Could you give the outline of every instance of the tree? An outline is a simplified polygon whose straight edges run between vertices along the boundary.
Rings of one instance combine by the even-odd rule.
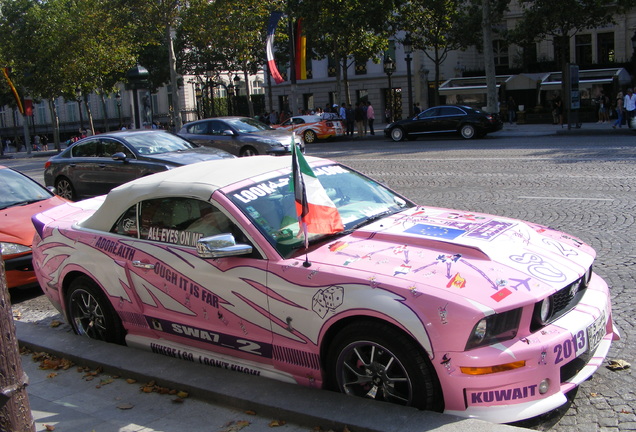
[[[310,45],[315,56],[319,58],[331,58],[338,62],[336,92],[341,99],[346,99],[346,103],[351,103],[348,78],[348,67],[355,62],[365,62],[370,59],[376,62],[381,62],[381,55],[388,47],[388,39],[395,34],[396,0],[380,0],[376,1],[350,0],[345,2],[340,0],[307,1],[299,0],[289,1],[288,16],[298,18],[303,18],[303,25]],[[341,92],[341,79],[344,86],[344,98]]]

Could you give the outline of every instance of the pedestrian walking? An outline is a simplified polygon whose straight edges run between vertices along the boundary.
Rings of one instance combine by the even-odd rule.
[[[351,104],[348,104],[348,106],[346,112],[346,135],[351,136],[353,136],[354,132],[355,117],[354,110]]]
[[[365,130],[364,132],[365,120],[366,117],[362,102],[358,102],[354,112],[354,116],[357,130],[358,137],[360,138],[364,136]]]
[[[369,100],[367,103],[367,109],[366,113],[369,130],[370,135],[375,135],[374,128],[375,114],[374,109],[371,102]]]
[[[512,96],[509,96],[507,101],[508,119],[509,123],[512,124],[516,121],[516,116],[517,106],[515,101]]]
[[[636,95],[633,94],[633,89],[628,87],[627,93],[624,97],[624,106],[626,121],[629,128],[632,128],[632,120],[636,112]]]
[[[620,92],[617,95],[616,100],[616,104],[615,111],[616,109],[617,118],[612,127],[615,128],[617,127],[622,128],[622,124],[624,115],[624,105],[623,94],[624,93]]]
[[[48,138],[46,134],[44,134],[41,138],[42,147],[43,151],[48,151]]]

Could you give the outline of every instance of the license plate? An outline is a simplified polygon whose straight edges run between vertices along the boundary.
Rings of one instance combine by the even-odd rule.
[[[593,352],[598,346],[603,338],[606,334],[606,317],[604,312],[600,317],[595,320],[587,329],[588,345],[590,352]]]

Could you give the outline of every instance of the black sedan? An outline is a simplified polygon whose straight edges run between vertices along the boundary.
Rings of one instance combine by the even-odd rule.
[[[234,156],[221,150],[201,147],[173,134],[159,130],[130,130],[103,134],[87,137],[72,144],[61,153],[50,158],[45,164],[44,179],[46,186],[54,186],[59,195],[70,200],[106,194],[113,188],[134,179],[180,166],[203,161],[226,158],[234,158]]]
[[[304,153],[304,142],[301,136],[297,135],[292,132],[280,129],[275,129],[257,120],[246,117],[216,117],[192,122],[183,126],[178,135],[200,145],[222,149],[237,156],[272,155],[290,155],[292,140]]]
[[[498,131],[503,127],[503,123],[498,115],[488,113],[465,106],[453,106],[438,106],[427,109],[412,118],[397,121],[390,124],[385,128],[385,136],[397,142],[406,139],[414,139],[429,134],[458,134],[465,139],[484,136],[489,133]]]

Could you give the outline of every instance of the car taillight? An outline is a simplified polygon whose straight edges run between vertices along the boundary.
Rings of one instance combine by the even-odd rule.
[[[45,169],[50,167],[51,163],[50,161],[46,161],[44,165],[44,167]]]

